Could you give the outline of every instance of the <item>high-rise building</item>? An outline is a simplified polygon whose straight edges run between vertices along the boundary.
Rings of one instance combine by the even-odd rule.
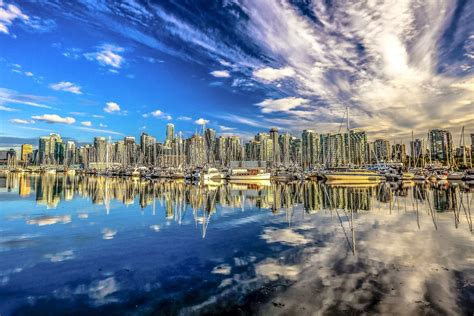
[[[270,138],[272,141],[272,165],[274,166],[278,166],[281,162],[280,153],[279,138],[278,129],[276,128],[271,128],[269,132],[270,134]]]
[[[392,161],[401,163],[405,163],[406,161],[406,148],[405,144],[396,144],[392,145]]]
[[[142,133],[140,139],[140,151],[142,159],[142,163],[146,165],[150,165],[155,163],[155,159],[156,155],[155,147],[156,139],[146,133]]]
[[[374,153],[376,162],[388,162],[391,158],[391,148],[390,143],[388,140],[384,139],[376,139],[374,142]]]
[[[70,140],[66,142],[66,145],[65,162],[67,165],[74,164],[77,162],[76,159],[76,144],[74,143],[75,142]]]
[[[453,154],[453,144],[452,137],[450,132],[446,130],[433,129],[429,131],[429,139],[431,159],[437,161],[448,164],[452,158]]]
[[[350,152],[346,155],[349,163],[355,165],[362,165],[366,163],[366,157],[367,137],[367,133],[364,131],[355,131],[351,130],[349,134],[350,136]],[[347,143],[347,132],[345,136]]]
[[[22,144],[21,149],[21,159],[23,162],[27,162],[31,160],[31,156],[33,152],[33,146],[30,144]]]
[[[281,163],[285,166],[288,166],[290,162],[290,145],[291,137],[289,133],[288,132],[279,136],[279,147],[281,159]]]
[[[294,164],[301,165],[302,161],[302,140],[298,138],[294,137],[291,137],[290,144],[290,161]]]
[[[345,166],[348,162],[346,158],[346,151],[345,134],[338,133],[338,134],[320,134],[321,153],[322,161],[326,166],[331,167]]]
[[[124,160],[126,165],[133,165],[137,162],[137,158],[135,137],[130,136],[126,136],[125,138],[124,136],[124,152],[125,156]]]
[[[98,163],[104,163],[106,162],[107,142],[106,138],[104,137],[95,137],[94,140],[94,161]]]
[[[423,143],[423,141],[419,139],[415,139],[414,141],[410,141],[410,155],[412,162],[414,165],[418,165],[418,162],[422,160],[425,155],[425,149]]]
[[[205,149],[207,157],[207,162],[212,164],[215,160],[216,142],[216,132],[214,129],[208,128],[205,131],[204,135],[205,139]]]
[[[62,163],[64,152],[64,147],[62,143],[62,137],[58,134],[52,133],[48,136],[40,137],[39,142],[39,162],[45,164]]]
[[[315,166],[319,161],[320,148],[319,143],[320,142],[319,135],[315,131],[311,130],[303,130],[302,137],[302,164],[304,168],[311,168]]]
[[[169,122],[166,126],[166,142],[170,142],[169,143],[173,142],[175,136],[174,135],[174,124],[170,123]]]

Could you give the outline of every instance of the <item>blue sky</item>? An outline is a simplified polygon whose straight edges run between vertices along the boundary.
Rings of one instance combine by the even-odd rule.
[[[96,135],[111,136],[115,139],[128,135],[138,136],[143,130],[163,140],[166,123],[171,122],[188,137],[204,123],[224,135],[235,134],[248,138],[256,132],[276,127],[299,135],[304,128],[312,128],[319,132],[337,132],[346,106],[350,107],[352,127],[366,129],[371,137],[384,136],[392,140],[409,139],[411,131],[422,137],[432,127],[450,128],[456,136],[463,124],[468,132],[474,132],[474,1],[370,1],[356,3],[352,1],[154,1],[16,1],[0,0],[0,135],[4,143],[15,138],[34,138],[53,131],[82,142],[89,141]]]

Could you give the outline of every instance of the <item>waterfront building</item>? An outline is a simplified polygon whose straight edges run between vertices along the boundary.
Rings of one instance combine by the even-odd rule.
[[[21,149],[21,161],[26,163],[27,162],[31,161],[32,157],[33,150],[33,146],[30,144],[22,144]]]
[[[320,142],[319,135],[315,131],[311,130],[304,130],[302,134],[302,144],[301,142],[302,150],[302,164],[303,168],[311,168],[320,162],[319,159],[320,150],[319,146]]]
[[[75,164],[76,162],[76,145],[74,141],[69,140],[69,141],[66,142],[65,155],[65,164],[68,165]]]
[[[384,139],[376,139],[374,142],[374,154],[376,162],[388,162],[391,158],[391,148],[390,143],[388,140]]]
[[[125,153],[124,157],[125,165],[130,166],[134,165],[137,161],[136,152],[136,148],[135,137],[130,136],[126,136],[124,139],[124,153]]]
[[[424,144],[423,140],[417,139],[413,140],[415,141],[410,141],[410,155],[412,162],[413,166],[418,166],[423,159],[425,155],[425,151]]]
[[[284,166],[288,166],[290,162],[290,145],[291,137],[289,133],[288,132],[279,136],[279,146],[281,162]]]
[[[94,162],[98,163],[102,163],[102,164],[106,162],[107,142],[106,138],[104,137],[95,137],[94,140]]]
[[[347,165],[346,154],[346,150],[345,135],[340,133],[336,134],[320,134],[321,155],[323,163],[328,167],[339,167]]]
[[[291,137],[290,142],[290,160],[293,164],[297,165],[301,165],[302,161],[302,140],[296,137]]]
[[[273,128],[269,130],[270,138],[272,141],[272,164],[274,167],[279,165],[281,162],[280,152],[279,139],[278,129],[277,128]]]
[[[215,158],[217,162],[219,162],[220,165],[223,165],[225,161],[226,153],[226,140],[224,136],[221,136],[216,139],[216,141]]]
[[[362,165],[366,163],[366,153],[365,153],[367,145],[367,133],[364,131],[355,131],[351,130],[349,134],[345,133],[346,143],[346,152],[348,147],[350,152],[346,154],[347,159],[350,164],[358,165]],[[348,135],[350,135],[350,149],[347,139]]]
[[[174,141],[175,136],[174,135],[174,124],[170,123],[169,122],[166,126],[166,142],[170,143]]]
[[[405,144],[396,144],[392,145],[392,161],[394,162],[405,163],[406,161],[406,148]]]
[[[140,155],[142,164],[147,165],[153,165],[155,162],[156,152],[155,148],[156,149],[155,145],[156,141],[155,137],[150,136],[146,133],[142,133],[140,139]]]
[[[450,132],[446,130],[435,129],[430,130],[428,135],[429,139],[431,159],[434,161],[438,161],[442,163],[448,164],[451,162],[453,150],[453,142],[452,137]]]
[[[205,145],[206,159],[208,163],[214,163],[215,159],[216,149],[216,132],[215,130],[211,128],[207,128],[204,133],[205,141]]]

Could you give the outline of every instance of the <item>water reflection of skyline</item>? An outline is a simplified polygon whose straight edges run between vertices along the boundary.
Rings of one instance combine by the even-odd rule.
[[[183,181],[165,181],[133,180],[129,178],[92,176],[49,175],[39,176],[24,174],[9,174],[0,179],[0,191],[16,192],[23,198],[34,196],[37,204],[55,209],[61,201],[70,201],[76,198],[88,199],[94,204],[107,205],[112,201],[117,201],[127,205],[138,203],[142,209],[160,203],[165,206],[166,218],[173,218],[175,211],[189,206],[194,210],[202,210],[210,213],[215,212],[217,206],[237,208],[254,207],[261,209],[270,209],[274,214],[301,205],[306,213],[312,213],[325,209],[351,209],[355,211],[369,211],[379,207],[381,203],[388,204],[390,208],[400,208],[400,200],[412,207],[419,203],[428,203],[436,211],[453,211],[460,208],[470,207],[472,198],[468,187],[464,183],[453,184],[434,184],[425,182],[417,183],[412,182],[400,183],[382,183],[378,185],[356,186],[333,186],[318,182],[311,181],[284,183],[273,182],[263,185],[256,183],[232,183],[212,185],[202,185],[187,183]],[[409,206],[403,205],[405,209]]]
[[[206,311],[205,299],[221,299],[227,303],[229,291],[239,300],[242,295],[242,284],[255,283],[245,293],[273,281],[280,283],[282,279],[298,282],[313,276],[315,285],[332,279],[335,283],[315,288],[324,297],[331,298],[336,290],[339,297],[352,292],[364,298],[367,293],[353,286],[355,281],[379,282],[372,287],[373,299],[377,300],[379,286],[388,287],[385,299],[390,300],[393,286],[402,295],[409,280],[416,280],[417,297],[437,296],[438,290],[425,289],[423,285],[449,280],[448,270],[469,272],[465,254],[471,249],[472,234],[465,224],[469,222],[468,202],[472,207],[472,195],[463,185],[437,186],[426,183],[387,183],[371,186],[330,186],[317,182],[273,183],[269,185],[247,184],[230,184],[205,186],[173,181],[165,182],[82,176],[52,176],[11,175],[1,180],[0,193],[6,203],[4,227],[5,236],[1,243],[6,260],[0,272],[9,278],[4,286],[16,287],[31,283],[31,275],[44,274],[46,263],[56,272],[67,267],[75,274],[63,276],[55,282],[36,283],[37,290],[25,290],[22,296],[59,293],[55,300],[86,300],[92,308],[122,298],[125,305],[132,295],[149,295],[149,302],[166,300],[178,281],[185,301],[188,287],[196,287],[205,295],[194,303]],[[116,286],[102,298],[97,298],[95,288],[111,286]],[[148,294],[149,288],[141,285],[145,279],[152,284],[164,285],[163,291],[158,287]],[[211,289],[206,287],[207,281],[200,284],[198,280],[216,280]],[[19,263],[38,262],[37,266],[26,268]],[[45,300],[39,305],[48,308],[52,302]],[[17,265],[25,271],[10,273]],[[413,302],[413,298],[408,294],[403,302]],[[454,293],[449,286],[442,294]]]

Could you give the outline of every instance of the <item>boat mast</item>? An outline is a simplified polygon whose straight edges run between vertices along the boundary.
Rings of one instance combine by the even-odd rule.
[[[346,106],[347,116],[347,125],[348,143],[348,164],[350,168],[351,162],[351,137],[350,133],[349,114],[349,108],[350,107]]]

